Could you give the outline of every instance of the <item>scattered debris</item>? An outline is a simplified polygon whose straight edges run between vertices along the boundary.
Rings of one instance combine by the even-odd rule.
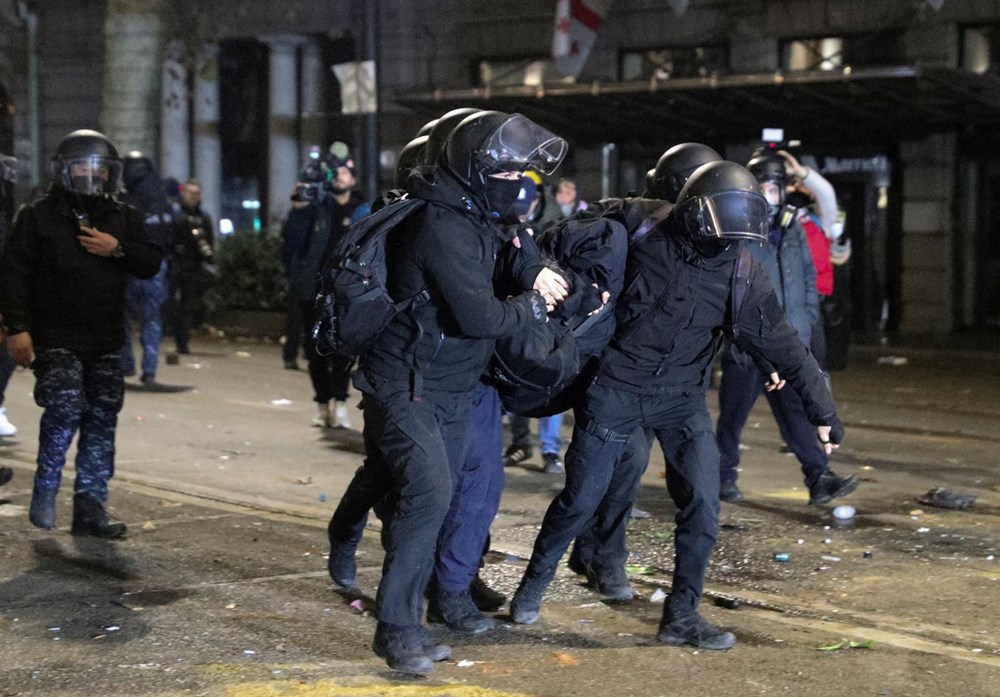
[[[773,554],[773,561],[783,563],[789,562],[790,558],[790,554],[787,552],[777,552]]]
[[[846,649],[869,649],[873,647],[873,640],[855,641],[844,638],[835,643],[817,647],[817,650],[824,651],[836,651]]]
[[[930,531],[930,528],[926,527],[919,527],[916,532],[921,533],[926,533]]]
[[[237,351],[235,354],[236,357],[241,358],[250,358],[251,356],[252,355],[248,352],[244,351]]]
[[[237,606],[237,604],[235,603],[230,603],[225,606],[225,609],[235,609]]]
[[[249,656],[256,655],[256,651],[248,649],[243,651],[243,654]]]
[[[881,365],[900,366],[904,366],[908,364],[908,358],[900,356],[890,355],[877,358],[877,364]]]
[[[874,555],[872,551],[866,551],[864,552],[863,553],[863,558],[868,559],[872,559]]]
[[[968,508],[975,502],[976,498],[974,495],[961,494],[942,487],[937,487],[932,489],[920,499],[920,503],[940,508],[955,510],[963,510]]]
[[[661,588],[657,588],[651,595],[649,599],[651,603],[660,604],[664,603],[667,597],[667,593]]]
[[[713,598],[714,604],[719,607],[732,610],[736,610],[742,605],[742,601],[736,597],[717,596]]]
[[[157,529],[157,526],[151,521],[146,521],[142,526],[143,531],[144,530],[153,530]]]
[[[639,575],[652,575],[656,573],[656,569],[650,566],[632,565],[627,565],[625,568],[626,572]]]
[[[366,609],[364,603],[361,599],[354,599],[349,605],[352,609],[359,613],[363,613]]]
[[[839,505],[833,509],[833,516],[839,520],[849,520],[855,517],[856,510],[853,506],[847,505]]]
[[[463,668],[470,667],[474,666],[477,662],[465,659],[464,659],[456,663],[457,667]]]
[[[310,475],[309,477],[297,479],[295,483],[301,485],[308,485],[312,483],[312,478]]]
[[[829,555],[824,555],[821,558],[825,561],[834,562],[838,562],[842,559],[840,557]]]
[[[282,398],[278,399],[271,400],[271,405],[276,406],[288,406],[293,404],[292,400]]]
[[[577,664],[577,660],[571,655],[565,652],[561,651],[556,651],[553,655],[556,661],[562,665],[572,666]]]
[[[329,496],[325,493],[319,493],[318,498],[319,502],[327,502]]]

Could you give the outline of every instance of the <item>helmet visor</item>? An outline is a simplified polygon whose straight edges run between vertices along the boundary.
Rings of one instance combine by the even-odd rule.
[[[59,174],[63,185],[66,189],[82,195],[103,195],[117,193],[120,189],[123,165],[121,160],[117,158],[111,158],[98,155],[81,156],[60,158],[60,170]]]
[[[746,191],[725,191],[707,196],[692,198],[681,207],[687,229],[696,237],[715,239],[740,239],[763,240],[767,238],[769,208],[766,200],[759,194]]]
[[[486,139],[481,148],[481,159],[494,171],[522,171],[529,167],[533,168],[546,175],[552,174],[564,158],[568,148],[566,141],[540,126],[521,114],[514,114],[505,121]]]

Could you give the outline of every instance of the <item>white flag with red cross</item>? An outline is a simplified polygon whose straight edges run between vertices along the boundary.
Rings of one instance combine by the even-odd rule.
[[[558,0],[557,5],[552,55],[558,70],[565,75],[575,77],[580,73],[595,42],[598,31],[610,5],[612,0]]]

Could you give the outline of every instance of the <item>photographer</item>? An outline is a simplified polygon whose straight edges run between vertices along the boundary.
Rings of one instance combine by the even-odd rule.
[[[334,354],[327,356],[318,354],[311,330],[315,321],[314,305],[316,280],[327,251],[352,224],[370,213],[370,205],[354,190],[355,182],[354,163],[345,144],[338,141],[333,144],[326,158],[318,158],[318,149],[313,150],[296,189],[296,195],[303,206],[294,206],[289,218],[295,217],[293,232],[306,232],[299,245],[289,244],[286,266],[288,270],[290,302],[298,301],[303,320],[305,347],[317,410],[312,424],[322,428],[350,428],[350,421],[346,405],[351,369],[355,357]],[[330,400],[335,400],[335,411],[331,413]],[[288,221],[286,221],[286,242],[291,242],[288,237]],[[307,228],[301,224],[307,219],[309,223]]]
[[[214,236],[211,218],[200,208],[201,198],[201,186],[196,180],[190,179],[180,189],[180,212],[175,218],[174,235],[174,257],[172,261],[170,298],[174,301],[175,316],[173,324],[177,353],[190,354],[189,342],[191,327],[199,300],[206,284],[206,274],[211,273],[214,256]]]

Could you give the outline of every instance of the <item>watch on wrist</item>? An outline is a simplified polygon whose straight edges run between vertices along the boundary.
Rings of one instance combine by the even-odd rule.
[[[120,242],[116,246],[112,251],[111,256],[114,258],[121,258],[125,256],[125,254]]]

